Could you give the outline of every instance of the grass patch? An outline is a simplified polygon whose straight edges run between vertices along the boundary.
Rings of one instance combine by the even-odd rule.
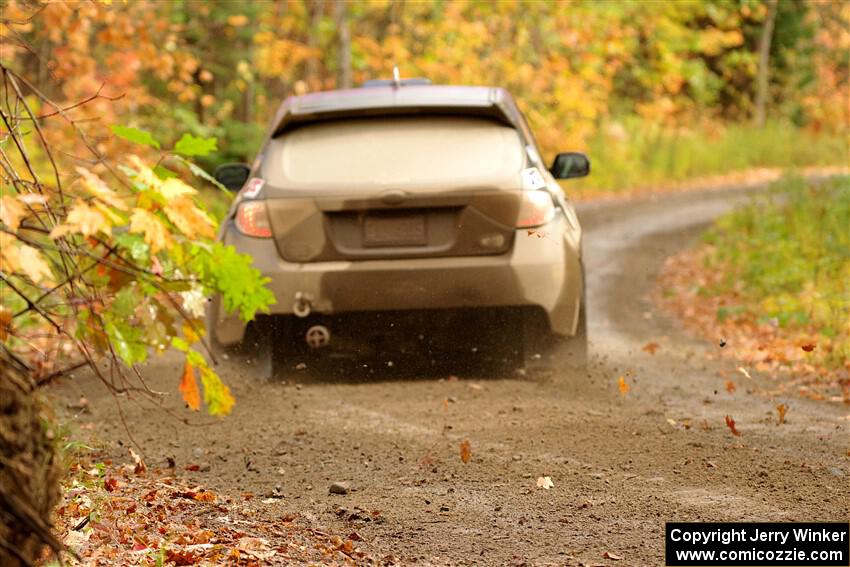
[[[749,318],[759,323],[771,323],[792,334],[796,332],[810,336],[815,332],[821,345],[819,362],[833,368],[846,364],[850,357],[850,226],[850,177],[842,176],[819,182],[807,182],[799,178],[786,178],[772,186],[768,193],[747,206],[721,217],[704,236],[704,241],[712,247],[705,258],[708,269],[721,271],[723,276],[701,291],[710,295],[735,296],[738,304],[717,311],[718,320]]]
[[[635,188],[679,183],[696,178],[719,175],[756,168],[786,168],[816,166],[846,166],[848,162],[848,142],[846,136],[826,133],[818,134],[786,124],[773,122],[760,129],[747,125],[707,125],[700,128],[672,130],[659,124],[633,118],[601,127],[588,144],[587,151],[592,160],[593,172],[588,178],[571,182],[570,189],[587,191],[623,191]]]

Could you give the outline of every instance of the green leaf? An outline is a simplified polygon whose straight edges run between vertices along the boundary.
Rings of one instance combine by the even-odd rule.
[[[129,366],[142,362],[147,358],[147,347],[141,339],[141,332],[139,329],[132,327],[125,321],[107,321],[105,324],[105,329],[110,342],[121,360]]]
[[[174,152],[187,156],[206,156],[211,152],[217,150],[217,140],[214,138],[200,138],[188,133],[184,133],[182,137],[178,140],[173,149]]]
[[[195,367],[201,369],[208,368],[208,365],[202,354],[194,350],[188,350],[186,353],[187,361]]]
[[[130,127],[119,125],[112,125],[110,127],[113,133],[119,137],[136,144],[145,145],[159,149],[160,145],[149,132],[132,127]]]
[[[268,306],[275,303],[275,296],[265,285],[271,281],[253,266],[252,256],[238,253],[234,247],[215,242],[210,249],[202,248],[197,246],[193,247],[193,260],[191,264],[192,270],[201,276],[201,281],[213,291],[221,294],[224,308],[229,313],[238,311],[242,320],[247,322],[252,320],[257,312],[268,312]]]
[[[219,182],[211,175],[203,169],[191,161],[176,155],[174,157],[182,163],[196,176],[206,180],[221,190],[231,198],[231,201],[234,197],[234,193],[228,189]]]
[[[218,375],[210,367],[205,367],[200,370],[202,384],[204,389],[204,400],[207,405],[208,411],[211,415],[216,415],[221,416],[228,415],[231,411],[235,401],[228,387],[223,383]]]
[[[150,247],[144,240],[143,236],[139,234],[133,234],[124,232],[115,236],[115,240],[118,246],[123,250],[129,253],[131,259],[136,262],[143,265],[147,265],[149,258]]]
[[[174,172],[167,168],[160,165],[158,165],[153,168],[154,173],[156,174],[159,179],[164,180],[171,178],[178,177],[178,174]]]
[[[129,319],[135,312],[141,302],[141,298],[138,289],[135,285],[131,284],[123,287],[116,295],[111,305],[111,312],[120,319]]]

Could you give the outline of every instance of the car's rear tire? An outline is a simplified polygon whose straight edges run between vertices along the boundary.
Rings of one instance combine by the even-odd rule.
[[[209,344],[217,361],[220,365],[226,361],[228,365],[235,366],[234,370],[255,379],[267,380],[274,377],[279,365],[279,356],[275,338],[278,333],[278,322],[272,317],[260,316],[248,324],[242,341],[233,345],[225,346],[215,340],[214,333],[208,332]]]
[[[576,333],[568,337],[558,336],[551,332],[545,316],[542,312],[527,312],[523,318],[523,342],[524,367],[527,373],[553,375],[563,374],[574,375],[583,375],[587,368],[588,354],[587,321],[585,303],[582,297]]]

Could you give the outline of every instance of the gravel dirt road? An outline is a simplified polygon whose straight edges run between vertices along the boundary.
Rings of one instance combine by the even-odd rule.
[[[740,521],[847,520],[850,516],[849,420],[847,406],[799,399],[771,400],[761,392],[767,380],[753,372],[751,380],[737,373],[738,390],[726,393],[719,369],[735,372],[733,364],[712,359],[719,345],[685,337],[675,324],[653,310],[647,298],[664,257],[691,243],[708,221],[747,197],[747,191],[728,189],[619,202],[583,204],[579,212],[585,231],[589,326],[593,357],[587,375],[524,376],[511,369],[495,372],[444,360],[438,371],[405,363],[367,373],[353,370],[331,377],[310,368],[268,383],[253,379],[244,359],[232,356],[222,372],[238,400],[232,415],[224,420],[199,419],[205,425],[188,427],[142,400],[121,401],[130,432],[144,449],[148,466],[163,466],[167,457],[175,458],[178,472],[237,500],[247,491],[258,496],[243,503],[265,521],[296,513],[317,529],[346,536],[355,530],[363,540],[359,545],[378,559],[392,554],[398,563],[499,565],[514,564],[663,565],[664,521]],[[92,413],[68,416],[123,461],[129,439],[112,396],[90,376],[77,376],[54,389],[62,407],[85,395]],[[152,388],[170,393],[164,405],[180,416],[189,416],[176,391],[182,363],[166,356],[146,366],[143,374]],[[781,401],[788,405],[787,422],[778,426],[775,405]],[[471,443],[472,459],[463,464],[459,447],[464,438]],[[628,372],[631,390],[622,397],[616,379]],[[350,483],[348,494],[328,494],[332,482]],[[742,436],[732,436],[723,419],[732,415]],[[551,477],[553,489],[537,488],[539,476]],[[649,341],[660,345],[654,356],[641,349]],[[197,473],[182,470],[189,463],[203,465]],[[619,562],[602,557],[605,551],[623,557]]]

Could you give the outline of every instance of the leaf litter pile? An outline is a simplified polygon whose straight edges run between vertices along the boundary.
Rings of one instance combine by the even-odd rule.
[[[823,364],[823,358],[816,355],[820,342],[822,351],[828,348],[826,341],[811,338],[817,336],[817,329],[812,327],[784,328],[771,321],[760,321],[743,311],[735,317],[719,318],[717,314],[729,306],[741,304],[741,297],[734,293],[710,295],[701,292],[723,277],[721,272],[706,266],[705,257],[711,252],[705,246],[694,250],[689,250],[668,258],[659,279],[659,288],[655,295],[655,302],[660,308],[677,316],[687,328],[696,334],[723,345],[717,349],[717,356],[740,362],[735,371],[746,379],[751,379],[751,369],[776,380],[770,393],[774,395],[795,394],[813,399],[850,403],[850,380],[847,367]],[[728,372],[722,376],[726,381],[726,391],[734,391],[735,387]]]
[[[262,516],[257,509],[264,504],[252,494],[243,494],[239,500],[223,497],[178,475],[177,468],[148,469],[141,458],[131,451],[127,464],[117,464],[107,459],[98,463],[96,452],[77,458],[71,463],[62,501],[56,512],[55,527],[62,540],[79,558],[66,556],[70,565],[175,565],[220,564],[248,566],[298,564],[394,564],[393,557],[374,558],[361,549],[361,538],[354,531],[347,537],[340,537],[309,527],[295,515]]]

